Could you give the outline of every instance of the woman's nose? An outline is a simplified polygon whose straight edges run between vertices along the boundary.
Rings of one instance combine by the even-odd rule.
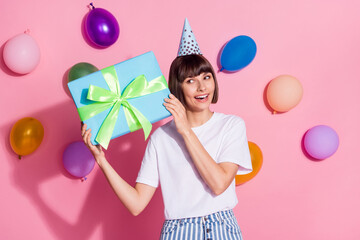
[[[204,91],[206,88],[205,84],[200,81],[198,85],[198,90],[200,91]]]

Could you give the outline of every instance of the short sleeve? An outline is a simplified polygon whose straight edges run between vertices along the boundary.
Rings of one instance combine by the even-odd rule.
[[[141,168],[140,168],[136,182],[141,183],[157,188],[159,184],[159,180],[157,155],[155,147],[152,139],[150,137],[150,139],[146,148],[144,156],[142,161]]]
[[[239,168],[237,174],[240,175],[246,174],[252,172],[252,166],[246,132],[245,122],[241,119],[237,119],[231,124],[229,124],[228,128],[225,133],[223,137],[218,160],[219,163],[224,162],[231,162],[239,165]]]

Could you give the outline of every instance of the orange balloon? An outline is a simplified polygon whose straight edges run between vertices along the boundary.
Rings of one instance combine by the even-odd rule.
[[[279,112],[286,112],[295,107],[299,103],[302,98],[303,92],[303,88],[300,82],[295,77],[288,75],[280,75],[272,80],[269,84],[267,90],[267,100],[272,109]]]
[[[252,163],[253,171],[250,173],[243,175],[236,175],[235,180],[236,185],[239,185],[244,183],[250,180],[255,177],[260,170],[262,166],[263,160],[263,156],[261,150],[255,143],[248,141],[248,142],[250,153]]]
[[[13,126],[11,130],[10,137],[10,144],[15,153],[19,154],[19,157],[30,154],[38,148],[42,141],[44,134],[44,129],[39,120],[29,117],[18,120]]]

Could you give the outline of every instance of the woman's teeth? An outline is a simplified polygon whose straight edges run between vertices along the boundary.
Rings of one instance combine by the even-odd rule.
[[[209,95],[203,95],[201,96],[197,96],[194,98],[199,99],[203,99],[207,97]]]

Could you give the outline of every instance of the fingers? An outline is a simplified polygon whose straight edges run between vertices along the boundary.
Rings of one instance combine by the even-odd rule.
[[[91,152],[95,158],[96,158],[102,154],[104,154],[101,146],[99,145],[94,146],[91,141],[91,129],[86,129],[87,127],[86,123],[85,125],[84,123],[81,129],[82,131],[82,137],[83,141],[88,148]]]
[[[91,147],[93,146],[91,142],[91,129],[88,130],[90,130],[86,136],[86,142],[90,148]]]
[[[82,129],[82,136],[84,143],[90,147],[91,147],[92,143],[91,142],[91,131],[90,127],[89,129],[85,129],[87,128],[87,125],[85,124],[83,124]]]
[[[182,103],[172,94],[169,95],[170,98],[165,98],[164,101],[165,101],[164,106],[172,113],[170,110],[171,109],[179,113],[183,111],[184,113],[185,111],[185,109]]]
[[[91,147],[92,144],[90,140],[91,138],[91,129],[87,129],[86,131],[86,127],[87,127],[85,123],[84,126],[82,128],[82,137],[85,144],[89,147]]]
[[[163,99],[167,102],[176,102],[181,104],[181,103],[173,94],[169,94],[169,98],[167,98]]]
[[[179,101],[180,100],[176,98],[173,94],[169,94],[169,98],[166,98],[167,102],[177,104],[181,106],[183,108],[184,108],[183,104]]]
[[[88,136],[91,135],[91,129],[87,129],[89,130],[86,130],[82,136],[84,142],[87,144],[88,143],[87,139],[88,141]]]
[[[164,104],[167,110],[172,114],[175,119],[177,119],[179,116],[178,112],[173,108],[171,106],[167,106]]]
[[[164,103],[164,105],[168,111],[172,114],[175,119],[177,119],[181,116],[184,116],[185,114],[185,112],[183,111],[178,107],[174,105],[166,103]]]
[[[172,114],[175,120],[175,122],[179,122],[177,123],[183,122],[187,120],[186,113],[186,111],[182,103],[172,94],[170,94],[169,97],[164,99],[165,102],[164,105],[168,111]]]
[[[82,122],[81,121],[82,125],[81,130],[81,135],[83,136],[85,133],[87,126],[87,125]]]

